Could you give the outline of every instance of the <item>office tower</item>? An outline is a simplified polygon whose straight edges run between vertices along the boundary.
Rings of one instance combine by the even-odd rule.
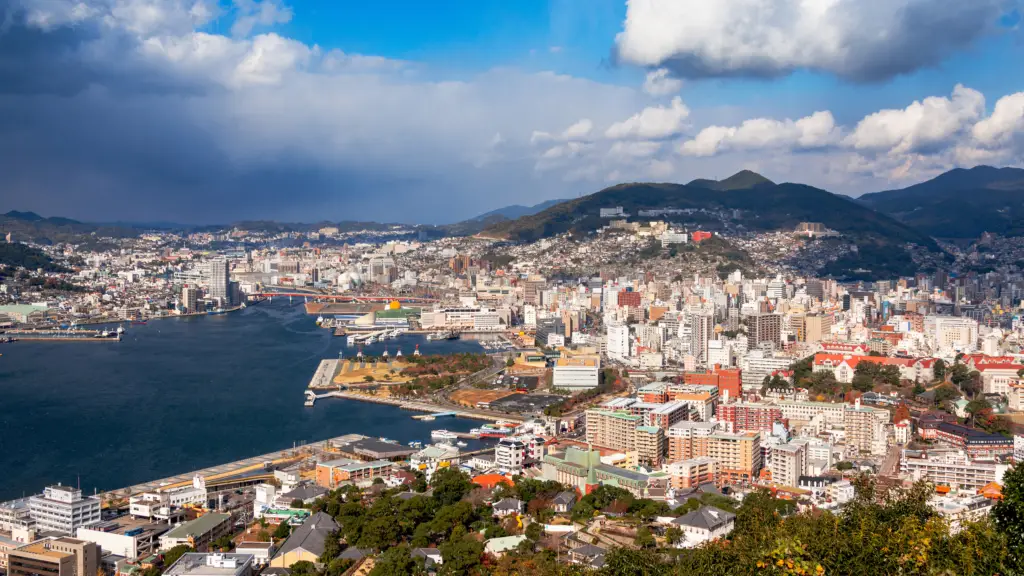
[[[181,306],[186,312],[191,313],[196,312],[198,297],[198,290],[194,287],[193,287],[187,285],[182,288],[181,295]]]

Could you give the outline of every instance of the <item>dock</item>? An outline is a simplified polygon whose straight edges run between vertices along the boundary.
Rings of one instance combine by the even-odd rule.
[[[273,470],[278,467],[285,466],[311,458],[316,454],[315,446],[326,443],[335,445],[346,444],[366,437],[358,434],[349,434],[294,448],[290,448],[198,470],[105,492],[96,496],[102,500],[120,499],[137,493],[171,489],[191,485],[194,476],[199,475],[205,479],[208,488],[224,488],[233,484],[262,482],[273,476]]]
[[[418,420],[432,420],[438,418],[449,417],[453,417],[457,416],[457,413],[453,411],[447,412],[441,412],[432,414],[420,415],[416,415],[412,416],[413,419]]]
[[[340,364],[340,359],[325,359],[320,361],[318,367],[308,385],[309,389],[320,388],[327,388],[333,385],[333,378],[337,375]]]
[[[457,417],[497,422],[497,421],[522,422],[526,421],[522,416],[514,414],[497,413],[481,409],[459,409],[453,410],[447,407],[442,407],[425,402],[400,400],[347,391],[331,391],[318,394],[308,389],[305,392],[307,406],[310,406],[309,399],[317,400],[327,398],[338,398],[350,400],[370,402],[395,406],[407,410],[430,413],[422,416],[436,416],[439,414],[445,417]]]

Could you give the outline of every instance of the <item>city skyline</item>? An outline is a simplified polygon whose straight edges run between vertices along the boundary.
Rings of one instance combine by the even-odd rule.
[[[5,1],[7,25],[0,42],[5,57],[6,123],[0,130],[5,149],[2,210],[18,209],[91,221],[133,220],[208,223],[267,218],[289,221],[354,220],[441,223],[464,219],[501,206],[575,197],[623,181],[677,181],[724,177],[745,167],[778,181],[800,182],[852,195],[906,186],[956,166],[1020,164],[1023,95],[1009,70],[1020,55],[1017,2],[840,2],[818,12],[799,3],[726,2],[712,8],[688,2],[565,2],[479,3],[472,8],[405,5],[398,9],[240,0],[218,3],[154,0],[67,2]],[[866,22],[885,22],[884,35],[859,34]],[[735,20],[743,12],[759,15],[748,23]]]

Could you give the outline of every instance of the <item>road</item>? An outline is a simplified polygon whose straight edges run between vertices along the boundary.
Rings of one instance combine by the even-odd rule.
[[[889,450],[879,469],[879,475],[894,477],[898,476],[900,459],[903,447],[895,443]]]

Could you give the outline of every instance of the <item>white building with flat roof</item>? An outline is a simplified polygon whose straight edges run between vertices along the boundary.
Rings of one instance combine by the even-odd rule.
[[[99,499],[91,497],[83,497],[80,489],[69,486],[58,485],[45,488],[42,495],[34,496],[29,499],[29,505],[30,513],[40,532],[53,531],[73,535],[79,527],[90,525],[101,520],[101,504]]]

